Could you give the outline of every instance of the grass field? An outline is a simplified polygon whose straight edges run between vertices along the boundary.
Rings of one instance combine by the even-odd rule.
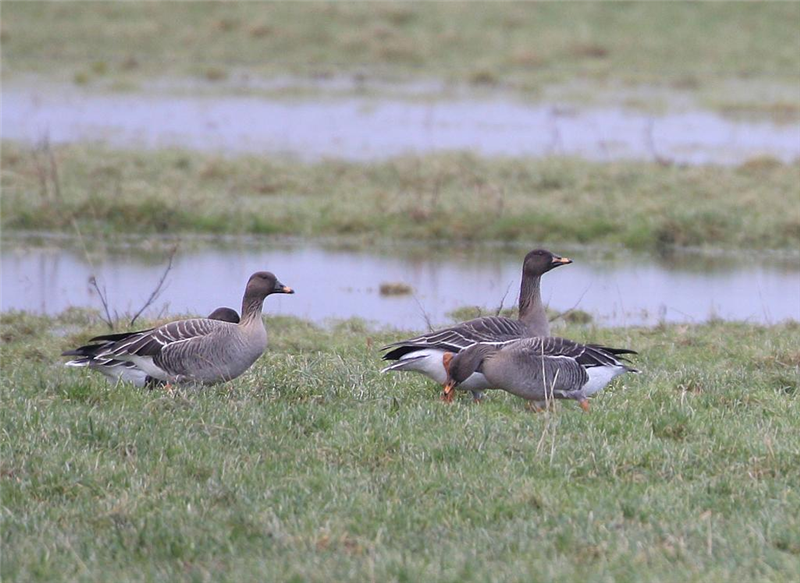
[[[621,245],[642,250],[687,246],[795,249],[800,245],[800,165],[756,158],[738,167],[667,167],[645,162],[592,163],[575,159],[489,160],[465,154],[404,158],[369,164],[338,162],[303,164],[251,156],[232,158],[178,151],[118,151],[75,145],[46,152],[5,142],[2,150],[3,230],[47,230],[93,233],[219,233],[306,236],[350,236],[374,239],[481,241],[547,241],[552,243]]]
[[[564,335],[638,349],[641,375],[624,378],[593,400],[590,414],[566,403],[550,414],[529,414],[518,399],[496,392],[481,406],[465,398],[450,406],[437,401],[437,388],[418,376],[380,376],[377,347],[399,333],[375,332],[352,320],[324,330],[298,320],[269,318],[271,349],[249,372],[233,383],[205,390],[147,391],[107,384],[96,375],[61,368],[58,352],[103,330],[96,317],[74,310],[56,318],[7,313],[0,316],[2,367],[2,579],[8,581],[163,581],[330,580],[387,581],[796,581],[800,575],[800,404],[800,327],[796,323],[766,327],[722,323],[623,330],[570,327]]]
[[[701,96],[707,105],[733,111],[762,110],[798,117],[797,81],[800,69],[796,31],[800,26],[800,5],[796,3],[473,3],[176,3],[172,4],[3,2],[3,77],[34,73],[54,79],[114,89],[134,89],[151,79],[198,78],[220,83],[240,74],[262,79],[287,78],[375,77],[395,81],[439,80],[483,87],[505,87],[535,97],[544,87],[581,80],[585,88],[573,87],[589,99],[599,88],[642,84],[670,88]]]

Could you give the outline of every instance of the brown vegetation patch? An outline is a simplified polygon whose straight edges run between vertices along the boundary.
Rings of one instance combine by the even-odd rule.
[[[389,296],[408,295],[413,293],[414,291],[413,287],[403,282],[385,282],[380,284],[379,291],[380,295],[385,296]]]

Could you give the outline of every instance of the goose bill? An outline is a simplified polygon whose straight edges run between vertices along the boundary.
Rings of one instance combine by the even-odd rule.
[[[442,400],[446,402],[452,402],[454,397],[455,391],[455,381],[450,381],[445,384],[442,396]]]
[[[564,257],[554,256],[553,257],[551,261],[551,265],[556,266],[571,264],[572,260],[568,258]]]

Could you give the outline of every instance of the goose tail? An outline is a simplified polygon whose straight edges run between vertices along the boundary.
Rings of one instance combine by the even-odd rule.
[[[71,367],[85,367],[89,366],[91,362],[90,358],[86,357],[76,358],[77,359],[70,360],[64,363],[64,366]]]
[[[381,374],[385,374],[392,371],[402,371],[404,370],[419,371],[419,364],[430,356],[426,354],[426,355],[407,357],[401,360],[398,360],[380,370]]]

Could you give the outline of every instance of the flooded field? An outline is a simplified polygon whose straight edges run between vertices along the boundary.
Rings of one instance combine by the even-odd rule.
[[[99,141],[117,147],[182,147],[216,152],[284,154],[307,161],[330,157],[357,160],[381,159],[408,153],[420,154],[446,150],[469,150],[487,156],[529,156],[565,155],[597,160],[631,159],[662,160],[686,164],[734,164],[756,156],[771,156],[787,162],[800,157],[800,124],[732,120],[716,112],[688,109],[655,115],[620,107],[557,107],[548,103],[530,103],[500,96],[481,98],[458,97],[447,101],[342,96],[323,98],[316,97],[214,96],[171,95],[155,91],[144,94],[93,93],[68,85],[16,84],[3,88],[2,118],[3,138],[33,143],[46,137],[53,142]]]
[[[377,324],[410,329],[424,329],[428,320],[435,325],[449,322],[448,313],[459,307],[477,305],[492,313],[502,302],[507,307],[516,303],[520,274],[520,262],[526,250],[481,246],[465,248],[386,248],[369,251],[327,248],[317,245],[248,239],[220,244],[201,244],[177,253],[165,289],[150,313],[205,313],[221,305],[239,308],[244,283],[252,272],[262,269],[274,271],[282,281],[298,290],[295,296],[269,298],[265,308],[268,313],[300,316],[321,323],[330,318],[360,317]],[[683,254],[666,260],[623,252],[553,249],[573,258],[575,263],[544,276],[543,297],[550,307],[560,312],[574,307],[590,313],[598,325],[651,325],[661,322],[703,322],[712,317],[768,324],[788,319],[800,320],[800,259],[780,256],[745,254],[716,256]],[[93,275],[106,290],[112,309],[121,313],[137,311],[152,292],[166,265],[162,251],[144,255],[139,250],[123,249],[87,254],[72,242],[64,240],[33,244],[23,239],[7,239],[2,246],[2,308],[55,314],[71,306],[102,307],[88,279]],[[381,283],[406,283],[413,291],[406,295],[387,296],[380,293]]]

